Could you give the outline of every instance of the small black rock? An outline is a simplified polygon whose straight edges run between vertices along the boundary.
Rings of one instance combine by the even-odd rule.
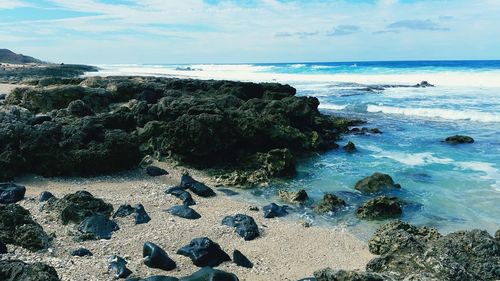
[[[285,206],[280,206],[274,203],[270,203],[272,204],[263,207],[264,217],[267,218],[272,218],[285,216],[288,214],[287,207],[289,206],[283,205]]]
[[[216,196],[215,192],[209,187],[202,183],[193,179],[193,178],[188,175],[183,175],[181,179],[181,185],[179,185],[183,188],[187,188],[197,195],[203,197],[211,197]]]
[[[196,205],[196,203],[192,197],[190,193],[179,187],[175,187],[167,190],[166,193],[174,196],[183,201],[183,205],[189,206]]]
[[[229,255],[222,250],[218,244],[212,241],[206,237],[200,237],[192,240],[189,245],[187,245],[178,250],[177,253],[178,254],[189,257],[197,267],[215,267],[226,261],[230,261]]]
[[[98,239],[110,239],[113,231],[119,230],[118,226],[115,222],[108,219],[108,217],[102,214],[95,214],[83,220],[78,229],[81,233],[86,234],[90,234],[94,235]]]
[[[0,204],[8,204],[15,203],[22,200],[25,196],[26,188],[23,186],[12,183],[0,183]]]
[[[158,176],[167,175],[168,173],[167,171],[161,168],[154,166],[149,166],[147,167],[146,168],[146,173],[150,176],[154,177]]]
[[[116,277],[119,278],[126,278],[132,274],[132,271],[131,271],[126,267],[127,261],[121,257],[117,256],[113,256],[108,259],[108,269],[113,271],[114,272]]]
[[[181,278],[180,281],[239,281],[238,277],[234,274],[215,269],[209,267],[205,267],[200,270],[196,272],[189,276]]]
[[[125,204],[120,206],[119,206],[118,210],[113,214],[113,218],[120,217],[126,217],[132,214],[136,210],[131,205]]]
[[[175,277],[165,276],[161,276],[157,275],[155,276],[151,276],[143,279],[139,278],[129,278],[125,281],[179,281],[179,279]]]
[[[42,191],[44,192],[41,192],[38,198],[39,203],[40,202],[44,202],[49,200],[50,199],[56,197],[53,194],[47,191]]]
[[[93,256],[93,253],[87,249],[85,248],[80,248],[71,252],[71,255],[74,256],[82,257],[85,256]]]
[[[355,144],[350,141],[343,147],[345,151],[350,152],[354,152],[356,151],[356,147]]]
[[[445,141],[446,143],[453,144],[466,144],[474,143],[474,139],[472,137],[461,135],[454,135],[456,136],[451,136],[446,138]]]
[[[143,251],[144,263],[147,266],[151,268],[156,268],[168,271],[176,268],[176,263],[171,259],[170,259],[165,251],[155,244],[151,242],[146,242],[143,247]]]
[[[135,224],[143,224],[148,223],[151,219],[150,217],[145,210],[143,205],[142,204],[138,204],[134,206],[135,218]]]
[[[178,205],[166,210],[171,214],[180,217],[188,219],[197,219],[201,218],[201,215],[191,208],[187,206],[183,205]]]
[[[233,261],[236,265],[247,268],[253,268],[253,263],[244,255],[238,250],[234,250],[233,255]]]
[[[259,231],[258,227],[253,218],[247,215],[241,214],[237,214],[234,216],[226,216],[223,220],[221,224],[236,228],[238,235],[242,237],[246,240],[252,240],[259,236]]]

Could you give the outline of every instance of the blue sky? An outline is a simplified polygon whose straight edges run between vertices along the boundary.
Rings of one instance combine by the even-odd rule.
[[[94,63],[205,63],[349,61],[368,60],[500,59],[500,0],[270,0],[37,0],[0,0],[0,47],[55,62]]]

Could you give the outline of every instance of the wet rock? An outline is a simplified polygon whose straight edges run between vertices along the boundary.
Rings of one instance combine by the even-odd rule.
[[[344,147],[343,145],[343,149],[347,152],[350,152],[351,153],[356,151],[357,150],[355,144],[353,142],[349,141]]]
[[[0,243],[0,255],[2,254],[6,254],[8,251],[7,247],[1,240]]]
[[[223,251],[218,244],[212,241],[206,237],[200,237],[192,240],[189,245],[187,245],[178,250],[177,253],[178,254],[189,257],[196,266],[201,267],[215,267],[226,261],[230,260],[228,254]]]
[[[178,205],[171,208],[167,209],[167,213],[168,212],[173,215],[183,218],[190,219],[197,219],[201,218],[201,215],[191,208],[187,206],[183,205]]]
[[[154,177],[165,175],[168,175],[168,172],[165,170],[161,168],[154,166],[147,166],[146,168],[146,172],[149,176]]]
[[[38,263],[28,264],[23,262],[19,260],[0,260],[0,280],[13,281],[60,281],[60,280],[56,271],[53,267],[42,263]]]
[[[237,214],[234,216],[226,216],[223,220],[221,224],[236,228],[236,233],[247,241],[252,240],[259,236],[259,231],[258,227],[253,218],[247,215],[241,214]]]
[[[39,125],[45,122],[49,122],[53,120],[52,119],[50,116],[46,115],[37,115],[29,119],[28,124],[32,126]]]
[[[0,204],[8,204],[15,203],[22,200],[23,199],[25,195],[26,189],[24,186],[18,185],[14,183],[0,183]]]
[[[325,194],[322,200],[314,207],[314,211],[319,214],[324,214],[330,212],[334,212],[345,206],[346,204],[344,200],[333,194],[329,193]]]
[[[292,204],[298,204],[305,203],[309,198],[308,194],[307,193],[304,189],[301,189],[300,191],[294,192],[283,190],[279,190],[278,193],[279,196],[284,202]]]
[[[126,267],[127,261],[121,257],[115,255],[115,256],[110,257],[108,260],[108,270],[111,270],[114,274],[116,278],[126,278],[132,274],[132,271],[131,271]]]
[[[419,88],[434,87],[435,87],[435,86],[426,81],[423,81],[419,83],[414,86],[414,87]]]
[[[76,117],[83,117],[91,115],[94,115],[93,109],[89,107],[84,101],[80,100],[76,100],[71,102],[70,102],[67,108],[68,112],[72,115]]]
[[[111,215],[113,208],[111,204],[105,202],[99,198],[95,198],[93,195],[86,191],[78,191],[75,193],[66,195],[62,198],[54,201],[55,202],[49,201],[47,206],[43,207],[60,211],[60,217],[63,224],[73,223],[80,224],[84,219],[96,214],[101,214],[108,218]]]
[[[188,175],[183,175],[181,181],[181,186],[186,189],[187,188],[194,193],[199,196],[204,197],[212,197],[216,195],[214,191],[210,188],[204,184],[200,182],[195,180],[191,177]]]
[[[393,179],[389,175],[377,172],[368,177],[365,178],[357,182],[354,189],[361,191],[363,193],[375,193],[380,192],[384,190],[391,189],[398,189],[402,187],[398,184],[394,183]]]
[[[36,251],[46,249],[49,245],[51,240],[40,225],[33,220],[29,211],[18,205],[14,204],[7,205],[0,205],[0,241],[5,242],[3,243],[17,245],[32,251]]]
[[[38,200],[39,202],[43,202],[47,201],[52,198],[55,198],[55,196],[51,193],[47,191],[42,191],[44,192],[41,192],[38,198]]]
[[[93,256],[93,253],[87,249],[85,248],[80,248],[71,252],[71,255],[74,256],[82,257],[87,256]]]
[[[189,192],[185,191],[183,188],[179,187],[175,187],[167,190],[166,193],[174,196],[183,201],[183,205],[188,206],[196,205],[196,203]]]
[[[239,281],[239,280],[236,275],[219,270],[208,267],[205,267],[200,270],[196,272],[189,276],[181,278],[180,281],[234,281]]]
[[[109,220],[109,218],[102,214],[95,214],[83,220],[81,224],[79,225],[78,229],[81,233],[85,234],[89,234],[93,235],[97,239],[111,239],[112,232],[119,230],[118,225],[113,221]]]
[[[381,134],[383,133],[380,129],[376,128],[373,128],[369,129],[369,132],[372,134]]]
[[[459,144],[474,143],[474,139],[472,137],[461,135],[454,135],[456,136],[451,136],[446,138],[445,141],[446,143],[453,144]]]
[[[171,259],[170,259],[165,251],[155,244],[151,242],[146,242],[143,247],[143,251],[144,263],[147,266],[151,268],[156,268],[168,271],[176,268],[176,263]]]
[[[389,281],[390,279],[376,273],[364,272],[349,271],[341,270],[334,270],[330,268],[327,268],[322,270],[314,272],[315,280],[320,281]]]
[[[236,265],[247,268],[253,268],[253,263],[244,255],[238,250],[234,250],[233,253],[233,261]]]
[[[396,218],[402,215],[402,202],[396,197],[383,196],[379,196],[366,202],[360,207],[356,211],[356,217],[363,219],[381,219]]]
[[[119,217],[126,217],[134,213],[135,212],[135,208],[128,204],[124,204],[124,205],[119,206],[118,210],[114,213],[112,217],[114,218]]]
[[[142,204],[138,204],[134,206],[134,212],[135,224],[143,224],[148,223],[151,219],[150,217],[145,210],[143,205]]]
[[[272,204],[263,207],[264,217],[267,218],[272,218],[285,216],[288,214],[287,207],[288,206],[280,206],[274,203],[270,203]]]

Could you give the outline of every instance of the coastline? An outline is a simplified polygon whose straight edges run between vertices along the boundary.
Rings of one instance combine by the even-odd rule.
[[[114,254],[124,257],[130,262],[127,266],[137,276],[144,277],[159,274],[175,276],[184,276],[198,270],[187,257],[175,254],[177,250],[194,238],[205,236],[220,244],[223,250],[230,254],[237,249],[246,255],[255,265],[253,269],[246,269],[229,262],[221,264],[218,269],[234,273],[242,280],[296,280],[312,276],[315,271],[328,267],[347,270],[363,271],[367,262],[375,256],[369,253],[366,243],[359,240],[348,232],[318,227],[305,227],[299,223],[284,219],[264,219],[261,211],[250,211],[247,203],[232,198],[214,188],[218,196],[211,198],[203,198],[193,195],[198,204],[192,207],[203,216],[197,220],[189,220],[175,217],[163,211],[179,203],[179,200],[164,193],[165,189],[178,184],[183,171],[187,171],[195,178],[213,187],[215,183],[202,172],[173,166],[167,163],[162,162],[154,164],[167,170],[169,175],[156,178],[148,177],[141,169],[112,175],[93,178],[44,178],[32,176],[19,178],[17,182],[27,187],[27,199],[20,202],[44,228],[47,233],[55,233],[57,238],[49,252],[33,253],[20,247],[8,245],[13,251],[3,258],[20,259],[26,262],[40,261],[49,264],[57,270],[61,280],[114,280],[112,274],[107,272],[107,259]],[[149,223],[135,226],[130,218],[123,218],[118,220],[121,230],[114,233],[111,240],[88,241],[81,243],[74,242],[68,233],[76,231],[74,225],[62,226],[52,214],[41,211],[36,198],[41,191],[49,191],[59,198],[65,195],[79,190],[86,190],[112,204],[115,210],[122,204],[143,204],[152,219]],[[172,271],[167,272],[146,267],[142,261],[142,244],[149,241],[158,244],[167,251],[168,255],[177,262],[178,267]],[[235,233],[234,229],[220,224],[223,218],[238,213],[243,213],[251,216],[256,220],[262,235],[253,241],[245,241]],[[94,253],[93,257],[73,257],[68,253],[80,247],[86,247]]]

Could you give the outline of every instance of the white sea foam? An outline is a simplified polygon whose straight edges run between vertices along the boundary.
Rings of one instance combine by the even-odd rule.
[[[493,164],[485,162],[473,161],[469,161],[471,162],[459,162],[455,165],[461,169],[477,171],[482,173],[483,175],[480,176],[480,178],[488,180],[494,180],[495,182],[492,186],[495,190],[500,192],[500,172]]]
[[[320,109],[335,110],[343,110],[348,106],[346,105],[341,105],[325,103],[320,103],[319,107]]]
[[[420,166],[432,164],[448,164],[454,161],[448,158],[437,157],[432,153],[428,152],[418,153],[409,153],[390,151],[380,151],[376,154],[372,155],[373,157],[378,158],[388,158],[404,164],[410,166]]]
[[[439,108],[405,108],[388,106],[378,105],[367,105],[367,112],[381,112],[387,114],[396,114],[413,116],[417,116],[429,118],[439,118],[451,120],[467,120],[483,122],[500,122],[500,113],[486,112],[477,111],[471,110],[455,110]]]

